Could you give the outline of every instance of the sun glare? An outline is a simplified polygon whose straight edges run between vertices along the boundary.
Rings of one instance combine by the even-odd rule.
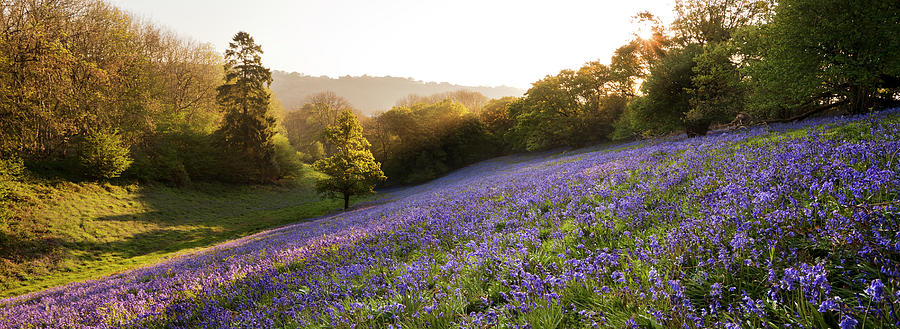
[[[635,31],[635,35],[639,38],[645,40],[649,40],[653,38],[653,31],[652,27],[647,25],[648,24],[641,24]]]

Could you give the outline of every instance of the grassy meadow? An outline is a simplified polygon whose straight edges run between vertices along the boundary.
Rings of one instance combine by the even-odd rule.
[[[0,259],[0,297],[10,297],[72,282],[93,279],[167,259],[179,254],[204,248],[231,239],[335,211],[342,207],[341,200],[320,198],[311,186],[317,174],[307,167],[300,176],[279,186],[252,186],[203,183],[184,188],[153,185],[53,181],[32,179],[18,185],[15,194],[21,201],[15,210],[17,217],[2,228]]]

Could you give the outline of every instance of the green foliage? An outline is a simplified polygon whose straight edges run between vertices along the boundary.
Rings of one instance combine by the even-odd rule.
[[[185,123],[200,129],[209,127],[221,117],[214,105],[212,89],[221,82],[220,56],[211,46],[181,39],[173,33],[135,18],[103,1],[77,0],[8,0],[1,4],[0,35],[0,152],[6,156],[15,155],[30,163],[36,161],[53,162],[68,156],[78,137],[100,128],[118,130],[128,145],[141,145],[142,139],[160,127],[175,123]]]
[[[677,0],[675,7],[676,18],[672,24],[672,29],[678,42],[685,46],[690,45],[699,45],[703,46],[717,44],[731,39],[733,34],[740,28],[766,20],[770,17],[775,1],[769,0]]]
[[[691,109],[690,102],[690,96],[687,91],[692,85],[693,70],[695,65],[694,58],[702,51],[697,47],[689,47],[680,49],[673,49],[656,65],[651,69],[649,76],[642,86],[643,96],[635,100],[628,106],[627,113],[624,118],[619,120],[615,136],[622,138],[629,136],[631,132],[645,136],[663,134],[686,126],[685,115]]]
[[[443,138],[435,150],[438,148],[445,151],[447,156],[445,161],[446,165],[452,169],[459,168],[464,166],[487,158],[497,154],[496,144],[489,138],[489,133],[481,122],[474,115],[466,114],[460,118],[459,125]]]
[[[134,150],[134,162],[126,173],[130,177],[135,178],[142,182],[161,182],[181,186],[188,185],[195,181],[216,181],[222,173],[221,154],[214,144],[211,135],[185,127],[180,128],[160,132],[144,138],[144,143]]]
[[[511,116],[515,117],[515,124],[506,135],[507,139],[519,149],[528,151],[541,150],[561,146],[577,146],[581,141],[577,132],[583,127],[580,117],[584,112],[575,92],[575,72],[570,70],[564,70],[555,76],[549,76],[534,83],[523,98],[509,105]]]
[[[336,149],[332,156],[315,162],[313,168],[329,177],[316,181],[316,189],[321,193],[331,196],[342,195],[345,209],[349,207],[350,196],[374,193],[373,189],[376,184],[386,179],[379,163],[375,161],[373,156],[369,149],[370,143],[362,136],[362,128],[352,111],[346,110],[338,117],[337,124],[327,127],[325,133],[326,138]]]
[[[647,101],[642,97],[638,97],[631,101],[624,112],[613,124],[613,132],[608,136],[611,140],[618,141],[634,139],[642,136],[640,131],[637,130],[641,125],[639,114],[642,112],[635,108],[641,106],[640,103]]]
[[[129,154],[129,147],[123,143],[121,136],[117,132],[97,130],[86,135],[81,142],[78,149],[79,157],[79,163],[85,175],[91,178],[100,179],[110,179],[118,177],[131,165],[133,161]]]
[[[275,148],[273,142],[276,120],[269,112],[270,97],[267,87],[271,82],[271,72],[261,64],[262,50],[246,32],[237,32],[226,53],[225,76],[226,82],[217,89],[217,101],[225,112],[224,122],[216,133],[219,145],[223,148],[227,179],[240,182],[269,182],[278,177],[280,173],[275,160]]]
[[[325,152],[324,145],[320,142],[314,142],[308,147],[306,152],[298,151],[302,162],[309,163],[313,163],[325,157]]]
[[[10,159],[0,159],[0,199],[5,199],[12,188],[11,185],[20,178],[24,171],[24,166],[22,160],[17,158],[12,158]]]
[[[533,84],[524,97],[507,105],[509,116],[514,123],[505,134],[505,141],[516,150],[534,151],[558,147],[573,147],[604,140],[614,131],[614,124],[625,111],[627,104],[635,97],[637,80],[644,78],[655,59],[662,55],[662,48],[667,42],[662,34],[658,33],[650,40],[638,39],[617,49],[609,66],[596,61],[587,63],[577,71],[564,70],[555,76],[549,76]]]
[[[372,136],[384,164],[383,168],[394,184],[409,184],[423,182],[440,176],[450,171],[497,154],[501,148],[481,121],[463,105],[449,100],[434,103],[422,103],[407,107],[395,107],[379,116],[372,123],[375,132]]]
[[[502,97],[504,98],[490,100],[478,113],[479,120],[484,124],[486,129],[494,136],[500,136],[512,127],[514,122],[512,120],[509,115],[509,105],[514,102],[517,98],[513,97]]]
[[[711,124],[731,121],[735,115],[744,109],[747,88],[744,75],[738,70],[738,63],[742,60],[735,45],[730,40],[745,27],[764,23],[771,18],[773,2],[765,0],[713,1],[683,0],[676,3],[675,10],[677,17],[671,26],[672,42],[662,39],[659,43],[660,51],[654,52],[655,56],[644,56],[651,59],[642,89],[643,96],[628,104],[628,110],[617,120],[614,132],[610,135],[614,139],[625,139],[637,136],[651,136],[682,130],[691,135],[705,134]]]
[[[751,78],[750,85],[752,91],[748,106],[757,115],[786,117],[816,105],[847,101],[851,112],[860,113],[875,107],[896,105],[895,95],[900,87],[900,31],[900,3],[895,1],[789,0],[779,2],[771,23],[746,31],[740,35],[741,54],[747,59],[743,69]]]
[[[494,150],[491,154],[507,153],[515,147],[504,139],[504,135],[512,128],[515,123],[509,112],[509,105],[517,101],[517,97],[502,97],[504,98],[490,100],[478,113],[478,120],[483,126],[489,136],[492,145],[496,145],[499,150]]]
[[[169,144],[168,147],[135,152],[135,157],[133,165],[129,168],[129,176],[133,177],[142,182],[150,182],[154,181],[183,186],[191,184],[190,174],[188,173],[178,148],[168,143],[170,141],[164,141],[163,144]]]
[[[738,70],[737,65],[730,60],[735,54],[734,48],[727,42],[709,44],[701,53],[693,58],[696,64],[693,69],[694,74],[691,78],[692,86],[688,91],[690,98],[690,109],[686,115],[686,120],[691,121],[729,122],[739,113],[743,111],[746,100],[746,88],[742,81],[742,76]]]
[[[281,172],[282,176],[292,177],[298,175],[303,168],[303,164],[297,151],[293,148],[288,140],[288,138],[283,135],[279,134],[274,136],[273,141],[275,149],[275,160]]]

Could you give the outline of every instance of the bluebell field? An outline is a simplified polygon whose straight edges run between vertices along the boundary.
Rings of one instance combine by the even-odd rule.
[[[822,118],[796,123],[717,132],[698,138],[679,137],[592,148],[557,154],[506,157],[475,165],[429,184],[388,195],[389,202],[261,233],[143,269],[0,301],[0,328],[683,328],[877,328],[900,326],[900,195],[900,111],[892,110],[863,116]]]

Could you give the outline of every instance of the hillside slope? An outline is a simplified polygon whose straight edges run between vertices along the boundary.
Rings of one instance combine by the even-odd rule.
[[[325,91],[331,91],[342,97],[346,98],[355,108],[368,115],[391,108],[398,100],[411,94],[425,96],[440,93],[461,90],[467,90],[479,92],[490,98],[500,98],[506,96],[520,96],[525,92],[520,89],[503,86],[499,87],[467,86],[456,85],[444,82],[440,83],[416,81],[408,78],[388,77],[371,77],[367,76],[334,78],[305,76],[298,73],[289,73],[281,71],[274,71],[271,88],[288,111],[298,108],[304,104],[308,96]]]
[[[185,252],[215,245],[228,240],[291,223],[340,209],[341,201],[318,198],[311,185],[319,175],[307,167],[292,184],[284,186],[239,186],[211,183],[196,184],[190,187],[170,187],[159,185],[121,184],[57,181],[31,179],[17,184],[17,197],[27,200],[18,206],[16,220],[0,222],[0,287],[0,297],[10,297],[82,280],[93,279],[130,269],[155,263]]]
[[[801,123],[723,132],[696,138],[673,138],[551,155],[506,157],[485,162],[424,186],[394,195],[395,201],[272,230],[153,266],[97,280],[1,301],[0,327],[9,328],[31,325],[103,327],[109,325],[144,327],[404,327],[500,327],[504,328],[651,327],[889,327],[898,324],[896,287],[900,276],[900,165],[900,110],[861,117],[818,119]]]

